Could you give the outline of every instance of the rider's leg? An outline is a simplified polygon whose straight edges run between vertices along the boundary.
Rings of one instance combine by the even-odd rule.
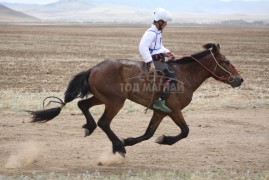
[[[164,87],[159,99],[153,104],[153,108],[169,113],[173,111],[168,107],[166,105],[166,101],[172,88],[171,88],[175,83],[175,78],[176,76],[174,71],[170,68],[169,68],[168,64],[164,63],[162,63],[163,67],[162,71],[166,79],[167,77],[168,79],[165,83]]]

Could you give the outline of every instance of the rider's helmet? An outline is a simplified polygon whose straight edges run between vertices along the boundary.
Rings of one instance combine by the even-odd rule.
[[[162,20],[166,22],[171,21],[172,21],[172,17],[171,13],[163,8],[158,8],[154,10],[153,14],[152,18],[153,16],[154,21],[157,21]]]

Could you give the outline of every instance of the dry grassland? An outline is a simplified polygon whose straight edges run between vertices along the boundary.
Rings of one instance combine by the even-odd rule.
[[[201,51],[201,46],[209,42],[219,43],[223,54],[236,66],[245,81],[240,88],[235,89],[211,79],[207,80],[196,92],[191,105],[184,110],[186,120],[190,127],[191,132],[188,138],[172,146],[159,146],[154,143],[154,139],[162,134],[177,134],[179,130],[168,118],[164,120],[153,139],[134,146],[127,148],[127,158],[116,160],[113,166],[97,166],[98,159],[111,150],[110,143],[102,131],[98,128],[91,137],[84,138],[81,127],[85,122],[84,118],[74,102],[66,107],[60,116],[46,124],[32,124],[28,123],[30,119],[23,110],[28,109],[34,110],[42,108],[42,101],[46,96],[55,95],[62,98],[67,84],[73,75],[89,68],[105,59],[115,59],[126,58],[140,60],[138,49],[139,40],[148,26],[116,25],[1,25],[0,26],[0,133],[0,174],[14,176],[28,175],[36,177],[36,174],[56,172],[64,174],[62,178],[69,178],[68,172],[73,173],[70,177],[87,177],[95,178],[101,175],[97,173],[114,174],[110,177],[127,179],[128,177],[148,179],[160,176],[157,171],[169,179],[184,178],[190,179],[209,178],[225,178],[242,177],[255,179],[268,178],[269,164],[269,132],[269,110],[269,27],[255,27],[171,26],[166,29],[163,35],[164,45],[176,54],[188,55]],[[143,114],[144,108],[131,102],[127,102],[124,108],[112,123],[112,127],[119,136],[123,138],[141,135],[147,127],[151,113]],[[97,121],[103,110],[102,105],[91,110]],[[46,178],[61,176],[49,174]],[[34,155],[29,157],[26,154]]]

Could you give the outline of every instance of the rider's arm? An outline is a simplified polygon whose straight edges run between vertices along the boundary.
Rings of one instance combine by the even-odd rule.
[[[181,56],[176,55],[162,45],[163,50],[164,48],[165,56],[168,57],[168,58],[173,60],[181,58]]]
[[[155,33],[150,31],[146,31],[142,37],[139,45],[139,51],[142,58],[145,62],[146,63],[151,62],[152,60],[152,59],[149,48],[150,48],[150,47],[154,41],[156,37],[156,34]]]
[[[161,48],[164,54],[168,54],[167,53],[171,51],[169,50],[162,45],[164,44],[161,44]]]
[[[162,45],[164,44],[161,44],[161,46],[166,57],[168,57],[168,58],[173,60],[176,59],[175,55],[171,52],[169,51],[171,50],[169,50]]]

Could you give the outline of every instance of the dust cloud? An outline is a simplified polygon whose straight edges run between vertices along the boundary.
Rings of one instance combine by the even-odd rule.
[[[124,158],[119,154],[118,153],[114,154],[113,154],[110,149],[110,151],[109,152],[105,152],[101,154],[98,160],[98,161],[97,165],[102,166],[109,166],[114,165],[123,164],[125,160],[125,158]]]
[[[5,165],[5,168],[20,168],[28,166],[34,163],[38,158],[40,154],[40,148],[36,142],[30,141],[29,142],[25,142],[18,146],[17,149],[12,152]]]

